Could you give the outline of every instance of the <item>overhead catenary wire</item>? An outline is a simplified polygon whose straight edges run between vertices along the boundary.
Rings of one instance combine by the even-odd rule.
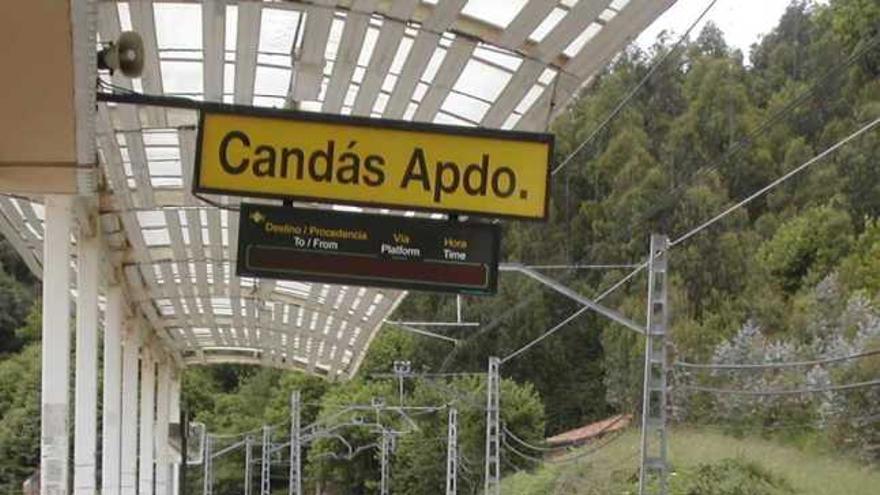
[[[593,455],[602,450],[622,437],[623,433],[618,431],[617,433],[609,434],[603,442],[597,444],[590,449],[587,449],[582,452],[574,453],[571,455],[551,460],[550,463],[555,464],[562,464],[580,460]]]
[[[876,355],[880,354],[880,349],[877,349],[843,356],[837,356],[829,358],[812,360],[783,362],[730,364],[724,363],[712,364],[714,363],[695,363],[679,361],[675,362],[673,366],[683,368],[698,369],[721,370],[765,369],[818,366],[828,364],[834,364]]]
[[[507,434],[515,441],[524,447],[543,452],[550,452],[562,450],[571,450],[569,445],[564,445],[553,447],[543,447],[535,446],[526,442],[517,436],[507,428],[506,424],[502,425],[502,430]],[[619,414],[614,420],[610,421],[600,429],[593,434],[595,438],[605,433],[618,424],[628,415],[626,414]]]
[[[528,343],[504,357],[500,361],[500,365],[518,356],[552,335],[569,323],[592,308],[587,306],[583,306],[548,330]],[[635,269],[598,295],[595,300],[597,303],[601,301],[639,273],[647,266],[647,262],[638,265]]]
[[[775,421],[769,424],[748,424],[730,423],[729,419],[716,417],[708,420],[704,420],[688,425],[690,427],[697,427],[700,429],[710,429],[720,431],[728,431],[732,429],[752,432],[765,431],[803,430],[805,428],[814,428],[817,430],[822,430],[826,428],[820,420],[804,421]],[[846,422],[856,426],[867,426],[880,420],[880,415],[873,415],[847,416],[834,415],[828,423],[835,423]]]
[[[502,445],[515,454],[522,458],[538,464],[545,462],[544,458],[540,458],[526,454],[520,451],[509,443],[506,435],[501,435]]]
[[[589,134],[587,138],[583,141],[552,170],[551,175],[554,176],[576,157],[581,151],[595,139],[626,106],[629,102],[650,79],[653,75],[665,62],[673,52],[677,51],[680,46],[687,40],[691,32],[716,4],[718,0],[711,0],[698,17],[694,20],[671,48],[652,64],[645,76],[633,87],[627,93],[618,103],[615,107],[597,127]]]
[[[622,435],[617,434],[611,435],[602,442],[597,444],[590,448],[569,456],[556,458],[540,458],[526,454],[511,445],[508,441],[508,435],[501,435],[502,445],[511,452],[525,459],[539,464],[543,463],[552,464],[563,464],[579,460],[593,455],[618,439]]]
[[[508,429],[506,425],[502,425],[502,429],[505,434],[510,436],[516,443],[526,448],[540,452],[557,452],[563,450],[568,450],[568,446],[562,445],[564,446],[549,447],[551,446],[537,446],[529,443],[520,438]]]
[[[720,388],[696,385],[679,385],[677,388],[681,390],[719,394],[754,396],[795,395],[806,395],[818,393],[841,391],[846,391],[864,388],[876,387],[880,386],[880,379],[876,379],[862,382],[795,389],[759,390],[734,389],[730,388]]]
[[[795,175],[830,155],[846,144],[870,130],[880,122],[880,116],[872,121],[859,128],[859,129],[807,161],[748,196],[744,199],[727,208],[715,216],[670,242],[669,246],[674,247],[687,240],[721,220],[731,213],[751,202],[783,183]]]

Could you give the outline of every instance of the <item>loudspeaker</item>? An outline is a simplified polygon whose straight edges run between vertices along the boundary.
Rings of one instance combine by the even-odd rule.
[[[144,63],[144,51],[142,39],[139,34],[131,31],[126,31],[121,33],[118,39],[115,43],[111,42],[108,46],[100,51],[97,56],[99,69],[104,69],[109,70],[112,74],[117,70],[121,71],[124,76],[131,78],[136,78],[140,76],[142,72]]]

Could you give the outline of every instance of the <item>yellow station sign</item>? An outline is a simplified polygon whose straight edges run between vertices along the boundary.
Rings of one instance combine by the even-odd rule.
[[[399,121],[264,110],[224,110],[202,110],[200,120],[193,191],[197,192],[316,201],[357,205],[546,220],[549,195],[549,174],[554,136],[547,134],[468,128]]]

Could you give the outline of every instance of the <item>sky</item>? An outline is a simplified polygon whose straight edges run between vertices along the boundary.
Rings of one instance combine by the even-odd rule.
[[[703,20],[692,32],[692,37],[696,37],[706,22],[712,20],[724,33],[727,44],[740,49],[748,59],[750,45],[758,41],[762,35],[772,31],[791,0],[718,0]],[[650,47],[660,32],[666,30],[674,32],[678,35],[682,35],[712,0],[679,0],[637,38],[638,44],[643,47]]]

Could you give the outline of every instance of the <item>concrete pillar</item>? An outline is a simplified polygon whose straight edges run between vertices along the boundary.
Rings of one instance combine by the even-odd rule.
[[[93,495],[96,491],[97,403],[98,333],[98,297],[100,241],[97,235],[87,236],[81,229],[77,244],[77,290],[76,313],[74,434],[74,494],[79,495]]]
[[[126,326],[122,360],[122,402],[121,439],[120,494],[125,495],[137,495],[137,490],[138,392],[139,385],[138,378],[140,337],[139,331],[130,320]]]
[[[138,475],[139,487],[138,495],[154,495],[154,436],[155,430],[154,426],[155,410],[155,358],[149,347],[144,346],[142,350],[140,374],[141,386],[140,408],[139,463]]]
[[[156,433],[155,437],[156,469],[155,482],[157,495],[168,495],[169,491],[170,471],[170,461],[168,449],[169,424],[171,376],[171,367],[173,363],[167,358],[158,362],[156,408]]]
[[[170,378],[169,405],[169,414],[171,421],[176,422],[180,421],[181,412],[180,408],[181,390],[181,378],[182,370],[174,370]],[[174,460],[172,466],[172,477],[169,494],[172,495],[179,495],[180,491],[180,470],[185,468],[185,451],[181,457]]]
[[[121,343],[124,312],[124,298],[120,285],[108,287],[105,313],[103,369],[102,460],[102,495],[120,495],[121,424],[122,354],[122,347]]]
[[[44,204],[45,214],[43,248],[43,291],[42,324],[41,426],[40,495],[66,494],[68,490],[68,442],[70,323],[70,249],[72,196],[46,195]]]

